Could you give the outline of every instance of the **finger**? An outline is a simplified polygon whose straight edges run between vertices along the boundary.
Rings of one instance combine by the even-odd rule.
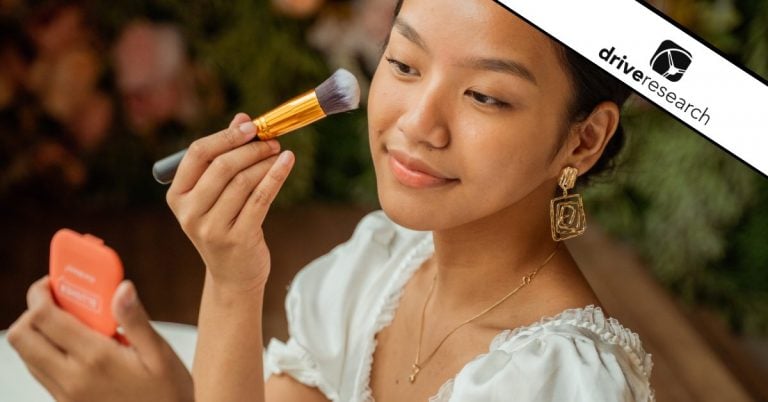
[[[234,128],[245,122],[251,121],[251,119],[248,114],[240,112],[235,115],[233,119],[230,123],[228,127],[229,128]]]
[[[62,386],[52,378],[40,370],[30,365],[26,365],[27,369],[30,373],[51,395],[56,401],[63,400],[63,396],[64,394]]]
[[[293,166],[295,161],[295,155],[290,151],[284,151],[279,156],[274,164],[270,168],[265,177],[253,191],[234,225],[238,229],[244,225],[262,225],[265,216],[272,202],[285,181]]]
[[[167,345],[165,341],[151,326],[148,315],[138,297],[134,284],[127,279],[119,285],[112,300],[112,310],[118,323],[122,326],[124,334],[139,356],[142,362],[150,368],[159,368],[163,361],[163,354]]]
[[[254,139],[256,135],[256,127],[245,113],[239,113],[235,117],[228,128],[197,140],[191,144],[179,165],[176,175],[169,189],[169,193],[176,194],[182,194],[190,191],[208,166],[218,155],[238,147]]]
[[[32,283],[28,289],[26,296],[28,309],[32,309],[39,304],[44,303],[49,299],[52,299],[50,279],[48,275],[46,275]]]
[[[56,305],[51,294],[48,277],[44,277],[33,284],[27,294],[29,309],[29,316],[30,324],[57,347],[66,353],[79,358],[90,351],[93,347],[108,340],[107,338],[90,329],[78,319]]]
[[[230,227],[241,212],[246,202],[255,189],[264,178],[271,167],[276,161],[278,157],[275,155],[246,169],[237,174],[227,185],[214,205],[206,215],[214,219],[221,224]]]
[[[31,314],[28,310],[10,327],[7,333],[7,339],[9,343],[16,351],[28,368],[32,369],[44,376],[48,378],[62,378],[61,375],[66,375],[67,368],[67,355],[53,344],[42,334],[36,330],[31,324]]]
[[[226,186],[244,170],[279,152],[279,144],[275,139],[264,142],[252,142],[217,157],[203,174],[195,187],[189,194],[195,201],[194,211],[189,212],[193,216],[201,216],[209,211],[217,201]]]

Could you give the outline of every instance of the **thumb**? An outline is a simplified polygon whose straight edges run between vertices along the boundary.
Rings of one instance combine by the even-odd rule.
[[[152,367],[159,363],[164,342],[161,336],[154,330],[150,324],[148,315],[146,311],[138,298],[134,284],[128,280],[124,280],[117,288],[112,301],[112,308],[113,314],[117,322],[123,328],[123,334],[131,344],[141,359],[146,364]]]

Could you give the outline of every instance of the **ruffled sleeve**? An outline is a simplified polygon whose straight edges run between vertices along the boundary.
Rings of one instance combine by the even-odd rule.
[[[306,385],[316,387],[331,401],[345,400],[354,384],[350,379],[357,378],[359,369],[352,362],[360,360],[365,346],[361,340],[365,339],[365,330],[372,326],[370,310],[383,298],[381,294],[388,279],[387,269],[395,231],[392,222],[379,210],[365,216],[358,224],[350,239],[303,268],[292,280],[285,302],[289,338],[287,342],[271,339],[264,353],[264,375],[266,380],[270,375],[284,373]]]
[[[286,374],[305,385],[318,388],[328,399],[334,401],[338,400],[338,391],[337,386],[319,366],[315,354],[311,352],[317,345],[311,342],[305,342],[309,330],[308,325],[303,319],[302,306],[306,297],[302,295],[302,289],[306,286],[300,274],[308,269],[324,270],[333,265],[338,256],[347,247],[346,243],[338,246],[327,254],[315,260],[298,273],[290,285],[285,302],[285,307],[288,326],[289,338],[286,343],[272,337],[264,352],[264,376],[265,382],[272,374]]]
[[[323,375],[320,369],[312,357],[306,349],[297,343],[294,339],[290,339],[285,343],[273,338],[270,342],[264,354],[264,372],[265,382],[271,375],[285,373],[305,385],[318,388],[329,400],[338,400],[337,393],[334,387]]]
[[[650,355],[645,354],[639,346],[637,335],[620,326],[617,321],[605,320],[600,311],[591,307],[586,310],[578,310],[579,314],[599,315],[601,323],[597,325],[593,322],[566,322],[559,320],[534,326],[512,334],[505,334],[492,345],[490,352],[475,359],[464,367],[454,380],[441,389],[441,396],[432,400],[466,401],[504,401],[515,400],[535,402],[619,402],[650,402],[655,399],[649,381],[651,366]]]

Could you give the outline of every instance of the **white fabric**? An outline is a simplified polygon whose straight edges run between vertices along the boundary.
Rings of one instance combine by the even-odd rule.
[[[391,322],[404,286],[414,272],[434,251],[431,232],[414,231],[395,224],[380,210],[363,217],[350,239],[308,265],[297,274],[291,285],[286,301],[290,340],[285,343],[272,338],[265,352],[265,379],[275,373],[284,373],[307,385],[317,387],[330,401],[373,402],[369,382],[372,358],[376,346],[375,335]],[[655,400],[649,380],[652,367],[651,355],[644,351],[638,335],[620,324],[615,318],[606,318],[600,308],[592,305],[565,311],[527,326],[501,332],[494,338],[487,353],[476,357],[440,388],[430,401],[552,401],[563,402],[578,401],[601,402],[616,401],[651,402]]]

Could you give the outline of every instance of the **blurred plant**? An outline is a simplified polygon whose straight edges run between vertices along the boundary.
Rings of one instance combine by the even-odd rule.
[[[308,42],[323,52],[328,63],[335,68],[342,67],[352,71],[359,79],[361,87],[362,99],[366,100],[371,79],[380,59],[384,40],[389,32],[395,5],[395,0],[358,0],[339,3],[326,7],[319,14],[317,20],[308,33]]]
[[[294,18],[305,18],[312,15],[317,12],[320,7],[325,3],[325,0],[272,0],[272,3],[279,12]]]
[[[86,186],[88,169],[84,159],[104,143],[113,118],[113,102],[100,84],[106,62],[98,56],[103,46],[87,25],[85,11],[80,5],[63,3],[45,5],[32,9],[22,9],[21,5],[10,4],[3,7],[0,17],[0,30],[3,34],[0,40],[0,54],[3,60],[3,77],[0,81],[0,129],[3,133],[0,152],[0,196],[4,198],[17,192],[33,193],[48,200],[63,197]],[[12,9],[17,10],[21,18],[13,14]]]
[[[199,121],[204,120],[210,109],[201,107],[201,100],[195,90],[198,86],[194,75],[195,69],[188,59],[184,41],[178,28],[171,24],[160,24],[143,21],[134,21],[124,27],[114,47],[114,64],[116,85],[121,98],[127,121],[133,130],[140,134],[151,135],[155,133],[158,127],[169,121],[176,121],[186,126],[195,127]],[[220,112],[222,106],[218,105],[212,109]],[[213,101],[221,101],[217,95]]]

